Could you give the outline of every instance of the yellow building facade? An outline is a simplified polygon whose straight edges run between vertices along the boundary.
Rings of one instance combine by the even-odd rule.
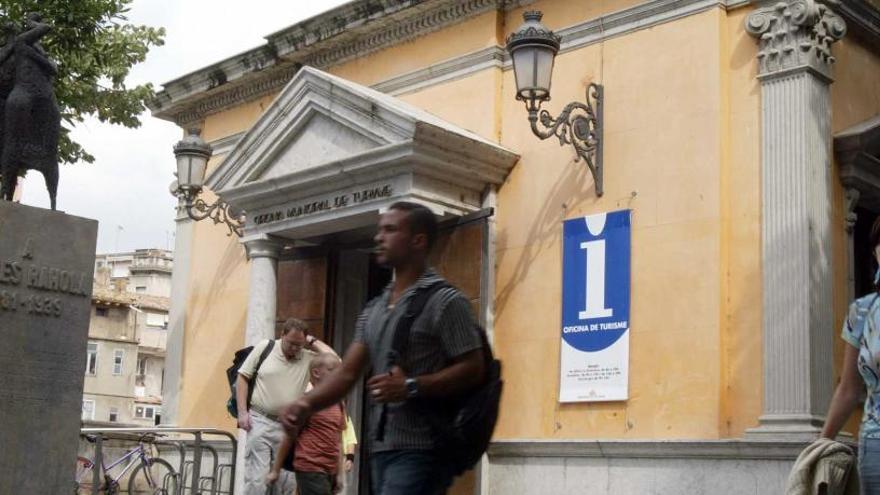
[[[277,322],[293,316],[308,320],[318,335],[342,351],[351,338],[351,323],[360,308],[390,277],[366,254],[377,215],[394,200],[422,201],[439,215],[445,231],[433,264],[469,296],[504,365],[505,390],[495,440],[484,463],[456,484],[455,493],[779,493],[798,450],[817,434],[834,385],[843,345],[837,336],[850,299],[869,290],[871,262],[863,247],[866,230],[880,209],[880,101],[880,6],[864,0],[845,0],[833,8],[813,0],[787,0],[776,4],[735,0],[604,0],[600,1],[390,0],[379,2],[355,1],[267,36],[265,45],[167,83],[152,107],[154,115],[200,131],[214,150],[203,200],[221,199],[248,213],[242,239],[228,235],[224,228],[178,215],[163,419],[185,426],[236,427],[224,408],[228,390],[224,372],[234,351],[275,334]],[[562,220],[624,209],[632,210],[628,400],[611,402],[559,402]],[[604,195],[597,196],[593,177],[571,148],[533,135],[522,103],[514,99],[516,84],[504,41],[529,9],[543,11],[543,23],[562,37],[547,108],[554,116],[567,102],[583,100],[587,83],[602,84]],[[353,482],[348,493],[369,493]]]

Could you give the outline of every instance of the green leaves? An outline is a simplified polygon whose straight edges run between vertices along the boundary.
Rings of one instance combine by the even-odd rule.
[[[64,163],[93,162],[95,158],[70,138],[69,129],[87,116],[96,116],[100,121],[135,128],[140,126],[139,116],[145,109],[145,103],[155,95],[151,84],[127,86],[125,80],[133,66],[144,61],[150,48],[164,44],[165,29],[131,25],[124,15],[129,11],[132,0],[0,0],[0,18],[4,17],[21,26],[29,12],[39,12],[54,29],[40,41],[53,60],[57,62],[59,71],[55,81],[56,98],[63,117],[61,138],[59,146],[59,160]]]

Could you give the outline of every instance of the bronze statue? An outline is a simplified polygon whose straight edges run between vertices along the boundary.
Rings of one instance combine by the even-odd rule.
[[[30,169],[39,171],[43,174],[50,197],[51,208],[55,211],[58,179],[58,144],[60,132],[60,113],[55,98],[52,84],[57,68],[40,45],[38,41],[52,29],[38,14],[30,14],[24,29],[19,35],[12,26],[4,25],[6,43],[0,50],[0,115],[0,174],[2,178],[2,198],[11,201],[20,172]],[[10,90],[9,76],[10,72],[12,81]]]
[[[4,22],[0,27],[0,35],[4,44],[0,50],[0,159],[2,159],[3,152],[5,120],[5,107],[6,101],[14,86],[15,73],[14,58],[11,56],[13,51],[15,38],[17,30],[14,24],[9,22]],[[0,168],[0,181],[2,181],[2,168]],[[4,193],[0,197],[5,197]]]

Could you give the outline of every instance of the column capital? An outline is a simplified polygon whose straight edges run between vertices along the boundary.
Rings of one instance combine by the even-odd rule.
[[[276,260],[278,259],[283,245],[279,242],[266,236],[260,236],[262,237],[253,238],[243,241],[247,254],[248,260],[264,257]]]
[[[759,80],[800,70],[811,70],[831,83],[831,67],[835,60],[831,52],[831,45],[845,36],[847,27],[844,19],[832,10],[832,6],[837,4],[837,0],[783,0],[757,9],[747,17],[744,29],[759,40]]]

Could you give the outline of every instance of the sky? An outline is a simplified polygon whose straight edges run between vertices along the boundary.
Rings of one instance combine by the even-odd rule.
[[[182,130],[172,123],[154,118],[147,111],[141,117],[142,127],[134,129],[100,123],[95,119],[88,119],[73,130],[72,137],[96,157],[95,162],[61,166],[56,208],[70,214],[99,220],[97,253],[117,252],[145,248],[174,248],[174,208],[177,201],[169,192],[175,166],[172,147],[182,136]],[[127,81],[132,84],[152,82],[158,92],[163,83],[264,43],[263,37],[344,3],[345,0],[280,1],[271,0],[135,0],[128,15],[130,22],[166,28],[165,46],[151,49],[145,62],[134,67]],[[22,204],[48,208],[49,201],[41,173],[29,171],[22,183]]]

